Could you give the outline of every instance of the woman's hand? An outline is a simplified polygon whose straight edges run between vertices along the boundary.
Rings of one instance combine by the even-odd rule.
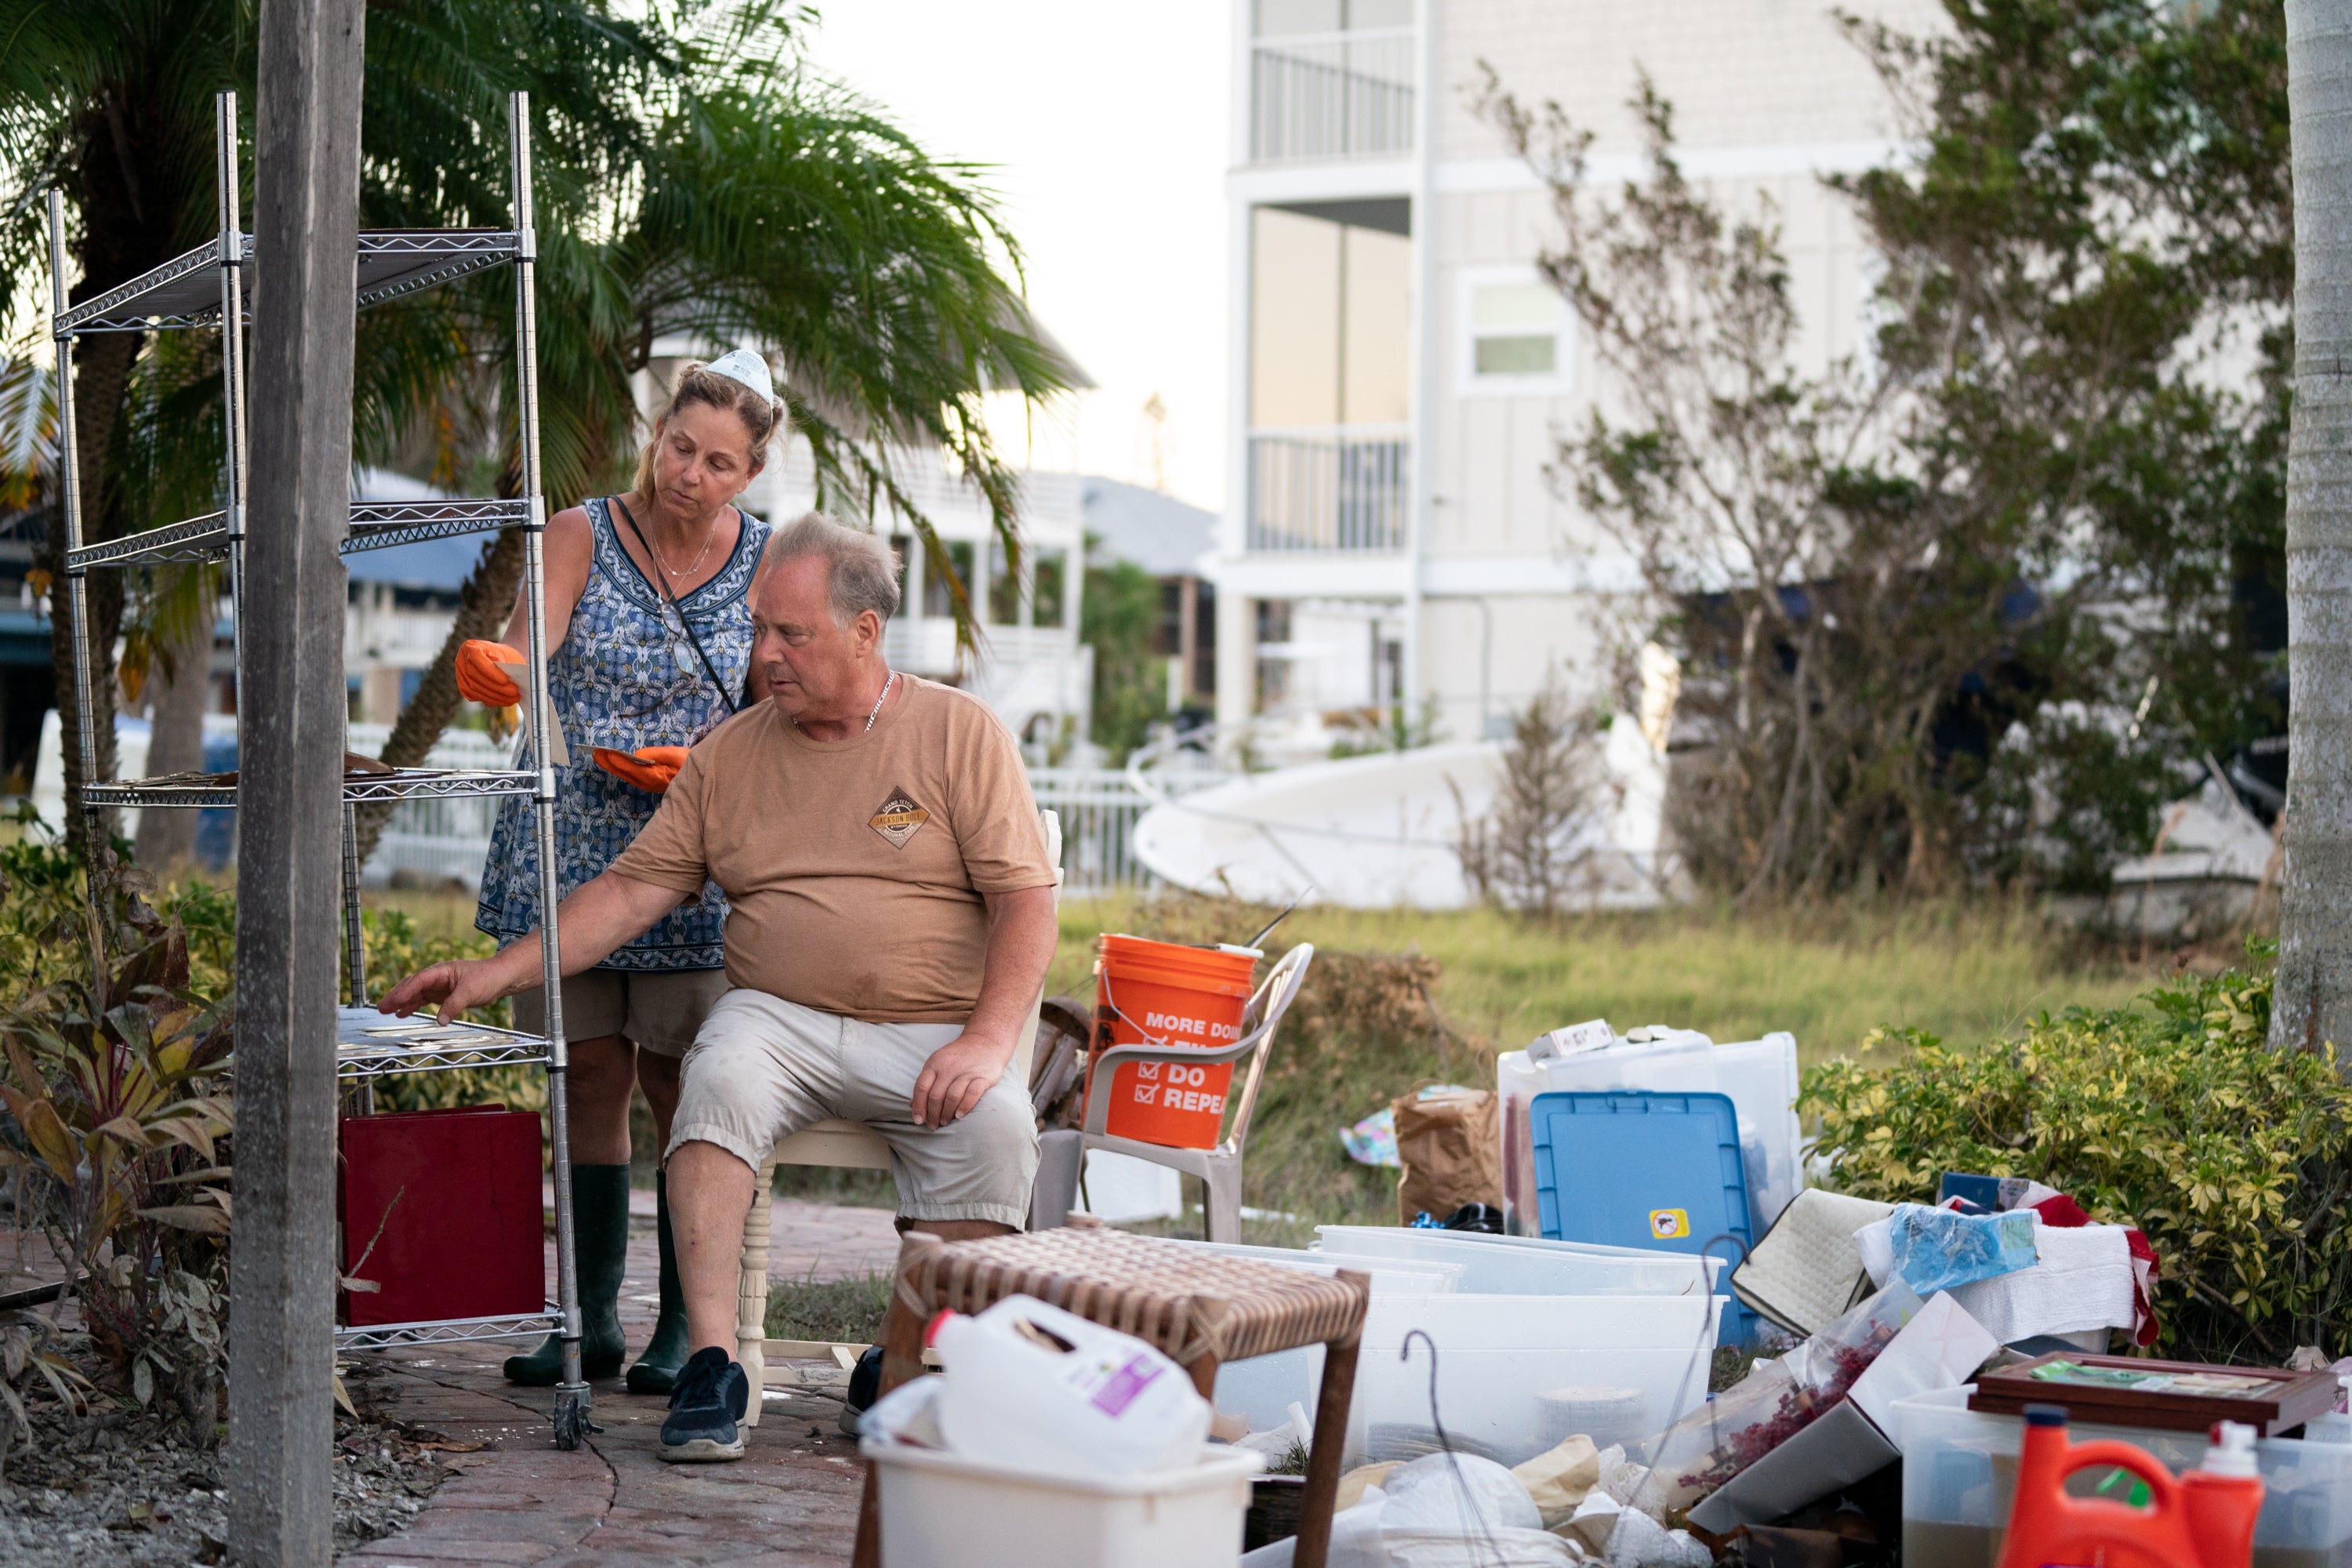
[[[652,794],[664,794],[677,776],[689,751],[685,746],[646,746],[631,752],[604,748],[593,748],[591,756],[597,766],[626,783]]]
[[[522,696],[521,689],[501,666],[505,664],[522,665],[525,661],[524,655],[508,645],[472,638],[461,644],[455,659],[455,678],[460,695],[487,708],[500,709],[519,705]]]

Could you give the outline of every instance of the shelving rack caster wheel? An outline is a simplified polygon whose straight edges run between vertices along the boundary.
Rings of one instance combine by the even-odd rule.
[[[568,1451],[579,1448],[589,1435],[601,1430],[589,1418],[592,1406],[592,1391],[585,1383],[575,1384],[559,1384],[555,1390],[553,1411],[553,1429],[556,1448]]]

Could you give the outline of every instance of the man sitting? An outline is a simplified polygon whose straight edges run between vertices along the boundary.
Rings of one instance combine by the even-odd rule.
[[[810,513],[772,535],[751,588],[755,658],[770,692],[688,752],[656,816],[610,868],[560,905],[563,972],[586,970],[712,879],[730,900],[723,942],[729,983],[686,1057],[666,1170],[694,1353],[677,1378],[663,1435],[664,1459],[732,1459],[744,1453],[740,1422],[755,1393],[733,1358],[739,1249],[758,1164],[779,1138],[831,1116],[866,1122],[890,1143],[901,1225],[956,1240],[1003,1233],[1024,1224],[1037,1155],[1028,1094],[1008,1069],[1056,942],[1054,879],[1014,738],[983,702],[955,689],[889,671],[882,654],[883,628],[900,600],[894,556],[873,536]],[[437,1002],[444,1018],[541,984],[541,938],[534,932],[488,959],[434,965],[394,987],[380,1005],[404,1016]]]

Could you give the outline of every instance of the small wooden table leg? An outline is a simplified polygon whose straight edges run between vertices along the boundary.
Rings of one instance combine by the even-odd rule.
[[[1346,1344],[1327,1344],[1294,1557],[1294,1568],[1324,1568],[1329,1542],[1360,1342],[1353,1337]]]

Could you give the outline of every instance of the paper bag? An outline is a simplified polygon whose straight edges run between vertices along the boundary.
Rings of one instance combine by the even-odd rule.
[[[1396,1145],[1402,1170],[1399,1186],[1400,1224],[1410,1225],[1417,1213],[1425,1211],[1440,1220],[1467,1203],[1502,1204],[1498,1100],[1494,1091],[1464,1089],[1436,1093],[1426,1099],[1409,1094],[1391,1101]]]

